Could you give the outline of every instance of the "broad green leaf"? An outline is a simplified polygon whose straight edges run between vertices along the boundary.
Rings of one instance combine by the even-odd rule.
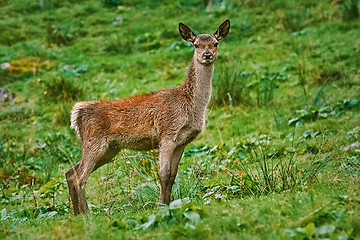
[[[339,238],[336,234],[332,234],[330,237],[330,240],[339,240]],[[341,236],[342,238],[340,239],[349,239],[345,236]]]
[[[169,204],[169,209],[170,209],[172,210],[181,208],[182,202],[182,200],[180,199],[176,199],[178,200],[175,200]]]
[[[193,230],[197,229],[196,228],[196,226],[190,223],[186,223],[185,228],[184,226],[185,229],[189,228]]]
[[[184,214],[183,215],[192,222],[192,223],[197,224],[199,223],[201,218],[200,219],[200,215],[196,212],[184,212]]]
[[[57,211],[50,211],[52,212],[47,212],[42,214],[41,212],[37,217],[37,219],[49,219],[54,217],[59,214],[58,213]]]
[[[288,125],[291,126],[296,124],[300,119],[301,118],[294,118],[292,119],[291,119],[288,121]]]
[[[127,226],[127,222],[123,220],[119,220],[114,221],[111,225],[113,227],[121,229],[125,229]]]
[[[325,225],[318,227],[316,230],[316,232],[320,235],[332,234],[336,228],[334,225]]]
[[[3,208],[0,212],[1,216],[1,220],[5,220],[7,217],[7,213],[6,208]]]
[[[290,229],[285,229],[284,231],[284,235],[285,235],[291,238],[295,238],[297,234],[296,233],[294,230]]]
[[[127,219],[127,225],[135,227],[135,226],[139,226],[139,222],[133,219],[129,219],[128,221]]]
[[[136,229],[141,229],[146,230],[150,227],[155,223],[156,217],[158,215],[154,214],[151,214],[148,218],[147,222],[146,222],[143,224],[137,227]]]
[[[304,229],[305,233],[306,233],[311,236],[315,234],[316,233],[316,229],[314,223],[312,223],[312,222],[308,224]]]

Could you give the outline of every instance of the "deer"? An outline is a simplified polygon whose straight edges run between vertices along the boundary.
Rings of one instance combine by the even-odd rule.
[[[75,104],[71,111],[71,128],[75,130],[78,139],[81,145],[81,158],[79,162],[65,172],[65,176],[68,184],[69,193],[75,215],[90,213],[85,196],[85,187],[90,174],[105,164],[111,162],[121,149],[129,149],[141,151],[159,149],[159,171],[160,189],[159,206],[169,205],[173,186],[177,173],[180,160],[184,152],[185,146],[195,139],[204,129],[206,124],[206,113],[212,91],[212,80],[214,69],[214,63],[218,55],[218,42],[228,36],[230,28],[230,20],[226,19],[213,34],[196,34],[185,24],[179,22],[179,31],[182,38],[194,47],[194,54],[184,81],[182,85],[154,92],[141,94],[119,99],[83,101]]]

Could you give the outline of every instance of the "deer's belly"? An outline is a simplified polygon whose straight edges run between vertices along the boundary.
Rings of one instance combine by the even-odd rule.
[[[159,147],[159,143],[157,138],[156,137],[145,134],[118,134],[111,142],[112,145],[117,148],[124,149],[122,148],[137,150],[150,150],[155,149]]]

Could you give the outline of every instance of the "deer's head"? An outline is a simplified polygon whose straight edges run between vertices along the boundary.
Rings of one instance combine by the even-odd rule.
[[[182,23],[179,23],[179,32],[183,39],[189,42],[193,45],[195,49],[194,56],[199,63],[204,64],[211,64],[216,60],[217,56],[217,48],[219,41],[227,36],[230,28],[230,23],[229,18],[222,23],[214,34],[201,34],[197,35],[188,27]]]

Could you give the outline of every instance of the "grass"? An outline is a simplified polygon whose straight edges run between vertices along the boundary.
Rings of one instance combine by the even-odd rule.
[[[359,71],[359,2],[355,0],[341,1],[211,1],[88,1],[33,1],[16,0],[0,2],[0,29],[0,64],[9,63],[12,68],[0,69],[0,87],[5,87],[15,94],[15,103],[0,103],[0,176],[1,202],[0,239],[96,239],[103,238],[126,239],[164,238],[175,239],[354,239],[360,238],[359,157],[360,118]],[[109,98],[119,98],[140,93],[153,91],[181,84],[192,55],[192,48],[182,40],[177,31],[179,21],[191,26],[196,33],[213,32],[220,23],[228,17],[231,21],[230,35],[220,44],[213,82],[213,95],[208,114],[207,126],[204,132],[187,147],[180,164],[170,207],[161,208],[157,206],[159,191],[157,151],[147,152],[122,151],[113,162],[93,173],[89,179],[86,193],[92,210],[89,216],[73,217],[64,172],[80,159],[81,152],[74,133],[69,127],[69,112],[76,101]]]

